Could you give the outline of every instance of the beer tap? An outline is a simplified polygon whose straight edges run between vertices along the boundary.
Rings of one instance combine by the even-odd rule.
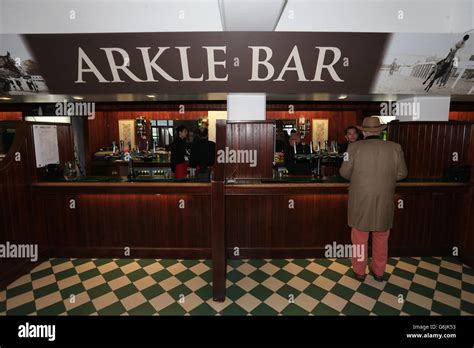
[[[128,176],[127,176],[129,181],[132,182],[133,182],[137,175],[136,174],[134,170],[133,162],[133,158],[131,154],[130,154],[128,166]]]

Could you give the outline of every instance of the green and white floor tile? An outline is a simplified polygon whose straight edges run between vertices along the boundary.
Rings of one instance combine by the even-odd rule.
[[[227,299],[221,303],[212,301],[211,264],[210,260],[92,259],[52,259],[40,265],[8,286],[6,291],[0,292],[0,314],[13,315],[348,315],[474,315],[474,270],[462,264],[456,258],[424,257],[402,258],[389,258],[385,282],[379,284],[369,275],[363,283],[354,280],[349,259],[239,260],[230,260],[227,272]]]

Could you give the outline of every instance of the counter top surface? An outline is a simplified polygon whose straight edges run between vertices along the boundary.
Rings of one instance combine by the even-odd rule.
[[[244,180],[226,181],[226,185],[233,186],[244,186],[248,187],[259,186],[271,187],[284,185],[286,187],[306,185],[314,185],[330,187],[345,187],[349,186],[349,181],[339,176],[333,176],[331,177],[326,177],[322,179],[317,179],[313,177],[286,177],[279,179],[257,180],[252,180],[248,179]],[[418,178],[416,179],[406,179],[397,183],[397,186],[466,186],[470,184],[469,182],[460,182],[439,178]]]
[[[66,187],[75,186],[79,187],[83,186],[92,187],[136,187],[159,186],[174,186],[178,185],[184,187],[193,187],[210,186],[210,183],[198,182],[76,182],[71,182],[63,181],[61,182],[43,182],[33,183],[32,186],[41,187]]]
[[[167,187],[171,186],[188,187],[203,187],[210,186],[210,183],[206,182],[200,182],[194,179],[187,179],[179,180],[175,179],[153,178],[148,177],[142,178],[137,178],[132,182],[129,181],[127,177],[119,176],[110,177],[94,176],[90,176],[88,177],[84,177],[76,181],[67,181],[61,178],[59,178],[47,181],[42,181],[31,184],[35,187],[79,187],[124,188],[155,187]]]
[[[210,182],[200,182],[195,179],[180,179],[152,177],[141,177],[135,178],[133,182],[130,182],[127,177],[121,176],[88,176],[75,181],[67,181],[61,178],[38,182],[33,184],[35,186],[69,186],[73,185],[82,186],[135,186],[158,185],[177,185],[181,186],[210,185]],[[347,187],[350,182],[339,176],[324,177],[323,179],[317,179],[313,177],[295,177],[284,177],[280,179],[268,179],[264,180],[256,179],[246,179],[228,180],[224,183],[228,186],[263,186],[267,187],[280,186],[302,186],[313,185],[329,187]],[[470,182],[460,182],[439,178],[427,178],[423,179],[406,179],[397,183],[397,186],[469,186]]]
[[[138,166],[137,165],[142,167],[147,166],[154,167],[152,166],[165,167],[170,167],[172,163],[164,161],[160,161],[155,159],[153,160],[134,160],[133,162],[134,166]],[[125,166],[129,164],[129,162],[124,160],[104,160],[106,159],[98,160],[96,159],[91,162],[92,167],[93,166],[106,166],[121,165]]]

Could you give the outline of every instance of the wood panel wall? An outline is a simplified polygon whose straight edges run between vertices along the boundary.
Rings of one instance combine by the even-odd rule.
[[[0,160],[0,243],[4,243],[8,242],[16,244],[35,244],[39,243],[39,238],[34,232],[34,225],[32,221],[32,211],[33,207],[29,185],[30,181],[30,165],[31,149],[27,140],[28,128],[22,121],[11,123],[17,126],[14,140],[9,152],[2,162]],[[26,259],[10,259],[0,258],[0,289],[15,279],[20,273],[29,271],[35,264]],[[20,161],[16,161],[16,153],[20,154]],[[43,244],[39,244],[40,253],[45,246]]]
[[[251,167],[249,163],[226,163],[224,167],[224,178],[249,179],[269,179],[273,178],[273,167],[275,139],[275,125],[273,121],[227,121],[226,126],[226,137],[224,141],[225,146],[230,150],[243,150],[254,151],[257,155],[255,167]],[[217,141],[223,141],[217,137]],[[219,154],[216,151],[216,156]]]
[[[450,111],[449,114],[449,120],[458,121],[474,121],[474,111]]]
[[[96,103],[96,119],[87,121],[86,134],[86,161],[89,165],[93,155],[99,148],[110,145],[114,141],[118,142],[118,119],[134,119],[143,115],[147,120],[154,119],[182,119],[195,120],[207,115],[208,110],[226,110],[226,102],[202,103],[145,103]],[[304,117],[311,119],[329,119],[329,125],[328,136],[330,140],[335,140],[339,143],[345,142],[344,131],[349,126],[362,123],[363,117],[379,113],[381,103],[363,103],[359,102],[349,103],[299,103],[290,102],[286,103],[267,103],[267,119],[271,120],[284,119],[298,119]],[[458,120],[474,120],[474,111],[452,111],[449,119]],[[288,107],[291,103],[294,108],[294,112],[289,114]],[[185,106],[183,114],[178,111],[181,105]],[[308,134],[306,141],[310,141],[310,134]],[[10,112],[10,114],[18,114],[18,112]]]
[[[470,183],[471,185],[464,198],[463,205],[462,217],[456,217],[463,222],[459,248],[461,257],[464,262],[465,263],[474,268],[474,174],[471,173]],[[469,145],[469,156],[468,161],[474,169],[474,124],[470,130],[470,137],[471,141]]]
[[[226,273],[227,267],[225,229],[225,212],[226,210],[224,192],[225,170],[225,164],[215,160],[212,184],[212,194],[211,198],[212,206],[212,219],[211,228],[212,250],[213,276],[213,298],[217,301],[224,301],[226,297]],[[216,154],[220,151],[224,151],[226,144],[226,120],[216,120]]]
[[[12,111],[10,112],[0,112],[0,121],[19,121],[23,119],[23,116],[21,111]]]
[[[473,124],[472,122],[454,122],[391,122],[388,127],[388,139],[401,144],[407,165],[408,171],[408,178],[441,178],[446,167],[454,164],[467,165],[471,163],[469,158],[470,154],[469,149],[470,143],[473,142],[471,129]],[[453,162],[453,153],[458,152],[458,162]]]

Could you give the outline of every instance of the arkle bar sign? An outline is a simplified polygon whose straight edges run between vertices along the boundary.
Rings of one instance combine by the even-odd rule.
[[[50,93],[72,93],[95,94],[124,93],[178,93],[233,92],[300,93],[326,92],[331,93],[369,93],[374,79],[382,61],[382,54],[390,34],[367,33],[250,32],[187,32],[183,33],[114,33],[92,34],[38,34],[23,36],[44,77]]]
[[[412,94],[457,95],[474,94],[474,39],[467,33],[344,33],[318,32],[167,32],[163,33],[99,33],[77,34],[25,34],[7,38],[0,36],[0,94],[20,95],[41,93],[60,94],[178,94],[232,92],[259,92],[281,94],[339,93],[346,94]],[[18,58],[26,51],[30,56]]]

